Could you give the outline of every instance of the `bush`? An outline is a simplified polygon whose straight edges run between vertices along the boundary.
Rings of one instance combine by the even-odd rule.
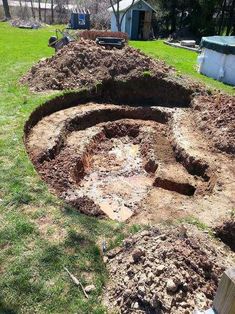
[[[97,37],[115,37],[125,39],[126,43],[128,40],[128,35],[127,33],[119,32],[104,31],[100,30],[87,30],[80,32],[79,35],[80,38],[87,39],[95,41]]]

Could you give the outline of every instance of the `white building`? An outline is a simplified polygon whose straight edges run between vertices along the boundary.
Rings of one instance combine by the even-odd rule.
[[[154,10],[146,1],[142,0],[135,0],[132,6],[132,0],[122,0],[119,4],[120,20],[123,16],[123,19],[121,27],[121,31],[127,33],[130,39],[137,40],[141,39],[146,40],[150,38],[150,34],[152,30],[152,17]],[[118,31],[115,14],[114,14],[112,6],[108,9],[111,14],[111,30],[114,32]],[[114,7],[115,11],[117,8],[117,3]]]

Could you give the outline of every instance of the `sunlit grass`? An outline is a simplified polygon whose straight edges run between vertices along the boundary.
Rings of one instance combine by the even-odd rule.
[[[198,73],[197,68],[197,58],[198,54],[195,52],[179,48],[172,47],[167,45],[161,40],[155,41],[131,41],[130,45],[136,48],[140,49],[145,53],[154,58],[158,58],[164,61],[169,65],[174,67],[180,74],[183,74],[206,84],[210,88],[215,88],[230,94],[235,94],[235,88],[205,76]]]

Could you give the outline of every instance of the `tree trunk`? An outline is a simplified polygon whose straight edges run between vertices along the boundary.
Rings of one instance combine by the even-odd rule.
[[[98,0],[96,0],[95,3],[95,14],[98,14],[99,6]]]
[[[2,0],[3,4],[4,11],[6,19],[11,19],[11,16],[8,3],[8,0]]]
[[[222,6],[222,13],[220,22],[218,32],[219,36],[221,33],[224,22],[224,18],[226,6],[226,0],[224,0]]]
[[[176,31],[176,1],[178,0],[174,0],[172,1],[171,12],[171,31],[172,33]]]
[[[19,0],[20,8],[20,18],[24,19],[23,18],[23,13],[22,2],[23,1]]]
[[[35,20],[35,14],[33,5],[33,1],[31,0],[30,1],[32,14],[32,16]]]
[[[44,23],[46,23],[47,18],[46,13],[47,15],[47,0],[45,0],[44,14]]]
[[[121,32],[121,28],[124,17],[128,11],[128,10],[132,9],[131,8],[134,4],[135,0],[132,0],[132,3],[131,4],[125,12],[123,12],[121,19],[120,16],[120,1],[122,0],[117,0],[116,4],[117,6],[116,10],[114,7],[115,3],[114,0],[110,0],[110,3],[113,10],[114,15],[115,15],[117,29],[120,33]]]
[[[234,17],[235,1],[235,0],[233,0],[231,5],[230,10],[229,18],[227,27],[226,36],[229,36],[231,31]]]
[[[121,1],[118,0],[117,3],[116,19],[116,21],[118,32],[121,32],[121,27],[120,18],[119,3]]]
[[[38,0],[38,4],[39,14],[39,21],[42,21],[41,8],[41,0]]]
[[[51,0],[51,24],[55,23],[54,22],[54,0]]]
[[[179,29],[183,28],[182,27],[184,16],[185,11],[186,10],[182,9],[181,14],[179,25]]]

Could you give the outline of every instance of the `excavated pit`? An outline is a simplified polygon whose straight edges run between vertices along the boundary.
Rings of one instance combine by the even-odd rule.
[[[178,83],[168,81],[160,82],[157,78],[147,79],[140,79],[132,79],[127,82],[109,81],[97,86],[94,90],[85,90],[65,94],[49,101],[36,109],[25,124],[25,143],[27,151],[35,167],[42,178],[56,194],[81,212],[92,216],[107,216],[112,219],[123,221],[130,219],[144,222],[148,221],[180,217],[195,212],[195,206],[204,208],[208,208],[208,218],[218,215],[214,210],[213,202],[220,206],[221,190],[217,191],[216,186],[218,179],[216,165],[202,139],[200,134],[194,134],[195,127],[192,121],[189,107],[192,95],[192,90]],[[229,197],[225,210],[231,205],[230,190]],[[189,137],[193,135],[193,140]]]
[[[168,135],[169,131],[166,122],[168,113],[154,109],[123,107],[90,103],[84,106],[62,110],[44,119],[37,124],[27,138],[27,147],[32,160],[43,179],[52,187],[55,192],[69,203],[84,213],[97,216],[105,215],[113,219],[124,221],[140,211],[140,206],[150,191],[157,188],[174,192],[191,197],[196,193],[197,188],[205,189],[201,187],[208,183],[203,179],[204,172],[199,173],[196,177],[189,174],[185,167],[177,161]],[[47,141],[43,133],[48,132],[48,126],[53,120],[60,128],[55,135],[49,134]]]

